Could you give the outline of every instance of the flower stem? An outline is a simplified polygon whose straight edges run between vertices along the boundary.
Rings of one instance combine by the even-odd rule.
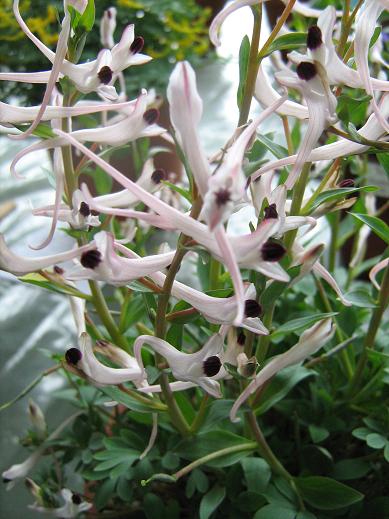
[[[290,216],[299,216],[303,200],[306,185],[308,181],[311,164],[312,163],[308,162],[303,167],[300,175],[293,191],[292,203],[291,205]],[[285,240],[285,246],[290,253],[297,233],[297,230],[292,230],[286,233]]]
[[[182,234],[179,238],[176,252],[168,271],[162,290],[159,296],[156,317],[155,336],[164,339],[166,334],[167,322],[166,318],[169,300],[173,284],[177,273],[180,267],[182,261],[187,251],[184,246],[189,238]],[[161,377],[161,387],[163,396],[168,407],[169,413],[173,423],[182,435],[186,436],[191,433],[189,426],[178,405],[170,388],[168,377],[164,372]],[[190,215],[193,218],[197,218],[200,213],[202,205],[202,198],[197,198],[192,207]]]
[[[389,303],[389,264],[385,270],[384,276],[382,282],[377,304],[373,311],[369,325],[363,344],[363,351],[359,359],[354,376],[351,382],[350,390],[349,394],[353,395],[355,391],[358,387],[361,381],[368,357],[367,349],[369,348],[373,349],[376,335],[377,334],[382,317]]]
[[[202,399],[198,412],[190,427],[191,433],[196,433],[199,429],[203,423],[207,412],[207,406],[209,399],[209,395],[205,394]]]
[[[173,477],[177,479],[177,480],[182,477],[189,473],[196,468],[211,461],[220,457],[224,456],[238,452],[249,451],[254,451],[257,447],[257,442],[248,442],[222,449],[218,451],[209,454],[203,457],[198,459],[184,467],[174,474]]]
[[[285,479],[289,482],[297,496],[301,510],[305,509],[301,496],[295,484],[293,476],[288,472],[276,456],[268,444],[259,426],[253,411],[250,411],[247,415],[247,421],[257,443],[257,447],[260,454],[269,465],[275,474],[277,474]]]
[[[123,349],[127,350],[128,346],[127,342],[124,336],[120,333],[112,316],[107,305],[103,294],[97,282],[89,279],[89,284],[90,288],[93,298],[93,303],[98,314],[102,322],[109,333],[114,342]]]

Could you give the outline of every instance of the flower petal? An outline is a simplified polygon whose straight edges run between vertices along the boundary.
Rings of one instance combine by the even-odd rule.
[[[307,356],[312,355],[328,342],[332,338],[334,331],[332,324],[331,319],[325,319],[317,323],[307,330],[302,334],[298,343],[286,352],[277,356],[272,358],[268,364],[261,370],[252,382],[248,385],[235,402],[230,413],[230,418],[233,422],[237,421],[236,415],[239,409],[242,405],[249,397],[253,393],[266,382],[285,367],[302,362]]]

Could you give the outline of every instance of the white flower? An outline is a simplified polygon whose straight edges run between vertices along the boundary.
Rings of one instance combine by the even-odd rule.
[[[87,511],[92,508],[92,504],[88,502],[82,500],[79,494],[74,493],[70,490],[64,487],[61,491],[61,495],[64,501],[64,505],[60,507],[56,508],[49,508],[40,506],[36,503],[32,505],[29,505],[29,508],[37,512],[47,514],[57,518],[70,519],[78,517],[82,513]]]
[[[141,355],[141,350],[144,344],[148,344],[154,351],[165,357],[172,371],[173,376],[180,381],[188,381],[200,386],[208,393],[217,398],[221,396],[219,383],[211,378],[217,374],[221,367],[221,362],[219,356],[223,348],[223,340],[220,335],[214,334],[200,350],[195,353],[188,354],[178,350],[162,339],[152,336],[143,335],[138,337],[134,344],[134,354],[139,364],[143,369],[143,363]]]
[[[252,382],[248,385],[235,402],[231,410],[230,415],[231,421],[237,421],[236,416],[239,409],[242,405],[249,397],[253,393],[276,374],[283,369],[288,366],[302,362],[307,357],[312,355],[328,342],[332,337],[334,333],[334,329],[332,325],[331,319],[326,319],[318,322],[302,334],[297,344],[286,352],[271,359],[269,363],[261,370]]]

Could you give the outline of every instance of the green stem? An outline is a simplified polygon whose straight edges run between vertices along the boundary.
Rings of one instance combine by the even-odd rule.
[[[300,175],[294,187],[291,208],[290,212],[290,216],[299,216],[306,186],[308,181],[311,163],[306,163],[303,167]],[[289,252],[293,245],[295,238],[297,234],[297,230],[292,230],[286,233],[285,240],[285,245]]]
[[[283,477],[289,481],[294,480],[290,473],[286,470],[278,459],[273,452],[267,442],[258,424],[255,416],[252,410],[246,416],[252,432],[257,443],[258,450],[260,454],[266,461],[273,470],[274,473],[279,475]]]
[[[269,335],[262,335],[259,340],[257,349],[256,354],[257,359],[260,364],[266,359],[268,351],[270,344],[270,340]],[[275,301],[265,313],[263,318],[263,322],[264,326],[268,329],[271,327],[275,308]]]
[[[285,6],[284,10],[281,15],[278,19],[272,31],[267,40],[263,46],[259,54],[259,58],[261,59],[266,56],[268,50],[270,46],[273,42],[276,37],[283,26],[286,20],[289,16],[292,10],[296,0],[290,0],[286,6]]]
[[[332,313],[333,311],[331,304],[328,298],[322,283],[315,275],[315,282],[318,289],[319,294],[322,300],[324,306],[327,312]],[[340,355],[341,360],[344,368],[349,379],[351,379],[353,375],[353,367],[350,359],[348,350],[341,350]],[[336,325],[335,333],[339,342],[341,343],[345,341],[346,339],[340,327],[338,322],[334,316],[334,321]]]
[[[389,303],[389,264],[386,268],[382,282],[378,299],[377,305],[373,311],[367,332],[363,344],[363,351],[359,359],[350,388],[350,392],[351,396],[359,386],[368,358],[368,348],[373,349],[376,335],[377,334],[382,317]]]
[[[309,214],[312,206],[315,201],[324,188],[327,183],[331,178],[339,167],[340,159],[336,159],[325,175],[321,181],[319,185],[311,196],[307,203],[303,207],[300,211],[300,214],[305,216]]]
[[[242,126],[247,122],[250,110],[252,98],[254,93],[255,83],[257,76],[260,62],[258,58],[259,42],[260,38],[262,15],[262,4],[252,8],[254,18],[254,22],[248,62],[248,67],[244,90],[242,105],[241,105],[239,117],[238,126]]]
[[[250,451],[254,451],[257,447],[257,442],[248,442],[226,448],[220,450],[207,455],[203,457],[198,459],[184,467],[174,474],[173,477],[177,480],[182,477],[189,473],[196,468],[211,461],[220,457],[235,453],[236,452]]]
[[[65,178],[65,191],[69,207],[72,208],[72,197],[73,193],[78,187],[73,165],[72,149],[73,148],[69,145],[62,147],[62,156],[64,168]],[[71,129],[70,119],[66,117],[62,119],[62,131],[69,133]],[[63,106],[70,106],[70,98],[69,94],[64,95]]]
[[[209,399],[209,395],[205,394],[202,399],[198,412],[190,427],[190,430],[192,434],[197,432],[203,423],[207,412],[207,406]]]
[[[215,290],[219,288],[219,278],[221,271],[221,265],[219,261],[218,261],[213,257],[212,256],[210,260],[209,273],[209,289],[211,290]]]
[[[247,420],[251,430],[257,443],[259,453],[269,465],[275,474],[277,474],[285,479],[289,482],[297,496],[301,510],[305,509],[301,496],[295,484],[293,476],[288,472],[276,456],[268,444],[259,426],[253,411],[250,411],[247,415]]]
[[[180,267],[182,261],[187,251],[184,246],[189,238],[181,233],[179,238],[176,252],[168,271],[162,290],[159,296],[156,315],[156,319],[155,336],[164,339],[166,334],[167,322],[166,318],[171,291],[177,273]],[[161,387],[163,396],[168,407],[169,413],[173,423],[179,432],[185,436],[190,434],[190,428],[178,405],[170,388],[169,381],[167,374],[163,373],[161,377]],[[190,215],[193,218],[197,218],[200,213],[202,205],[202,198],[197,198],[192,207]]]
[[[119,346],[125,350],[129,348],[126,340],[124,336],[120,333],[112,316],[107,305],[103,294],[97,282],[90,280],[88,281],[93,298],[93,303],[98,314],[101,320],[114,342]]]
[[[331,237],[329,251],[329,259],[328,268],[330,272],[334,271],[336,264],[336,260],[338,248],[337,245],[339,232],[340,218],[340,212],[336,211],[334,215],[334,221],[331,227]]]

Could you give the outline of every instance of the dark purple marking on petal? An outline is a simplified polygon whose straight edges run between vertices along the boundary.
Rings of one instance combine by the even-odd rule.
[[[302,62],[297,66],[296,70],[297,74],[300,79],[305,80],[307,81],[312,79],[316,76],[317,72],[316,66],[313,63],[309,62]]]
[[[155,108],[152,108],[148,110],[143,114],[143,119],[150,125],[155,123],[158,121],[160,113],[158,112],[160,111]]]
[[[258,317],[261,315],[263,310],[261,305],[255,300],[254,299],[250,299],[245,301],[245,310],[244,312],[246,317],[250,317],[253,318]]]
[[[276,205],[274,202],[267,207],[265,207],[264,212],[264,219],[276,219],[278,218],[278,214],[277,210]]]
[[[144,38],[140,36],[139,36],[135,38],[130,47],[130,51],[134,54],[141,52],[144,46]]]
[[[102,260],[102,256],[100,252],[96,249],[94,249],[83,253],[80,260],[81,265],[86,268],[93,269],[97,267],[101,262]]]
[[[73,348],[68,349],[65,354],[65,358],[67,362],[68,363],[72,365],[77,365],[77,363],[81,360],[82,356],[82,355],[81,351],[77,348],[71,347]]]
[[[286,248],[281,244],[271,240],[269,240],[262,246],[261,253],[263,261],[275,262],[280,261],[286,252]]]
[[[221,366],[221,362],[219,357],[217,356],[209,356],[203,363],[203,370],[206,376],[209,377],[215,376],[220,370]]]
[[[311,50],[314,50],[321,46],[323,42],[322,39],[322,32],[320,28],[316,25],[312,25],[308,30],[307,39],[307,48]]]
[[[152,181],[156,184],[160,184],[162,181],[166,179],[166,173],[164,169],[157,169],[152,173],[151,177]]]
[[[100,82],[106,85],[110,83],[112,79],[113,75],[113,72],[109,66],[105,65],[99,70],[98,75]]]

